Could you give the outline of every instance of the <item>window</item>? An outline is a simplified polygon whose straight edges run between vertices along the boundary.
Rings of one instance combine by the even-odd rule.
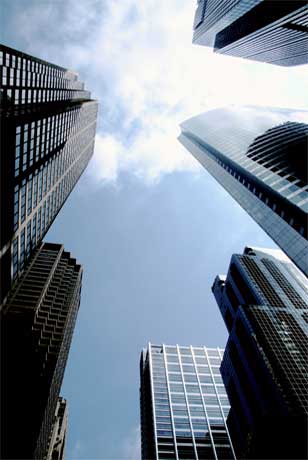
[[[27,232],[26,249],[26,253],[27,259],[30,255],[31,245],[31,222],[30,220],[27,224]]]
[[[13,242],[13,278],[15,279],[17,275],[18,271],[18,236]]]
[[[195,393],[200,394],[199,386],[197,385],[186,384],[185,386],[187,394],[188,393]]]
[[[206,365],[207,363],[206,357],[204,356],[205,357],[201,357],[197,356],[195,359],[197,364],[202,364]]]
[[[195,369],[193,365],[183,365],[182,368],[183,368],[183,372],[192,373],[196,372],[195,371]]]
[[[199,375],[200,374],[208,374],[209,372],[209,367],[208,365],[204,366],[198,365],[197,367]]]
[[[187,410],[186,408],[180,409],[181,408],[176,408],[178,406],[174,406],[173,413],[174,417],[179,416],[184,417],[188,416]]]
[[[180,362],[178,360],[178,356],[176,355],[167,355],[167,359],[168,363],[176,363]]]
[[[210,384],[214,381],[213,380],[211,376],[212,375],[199,375],[200,384],[201,383],[206,383]]]
[[[29,216],[32,211],[32,191],[33,187],[32,180],[32,175],[30,175],[29,178],[28,185],[27,202],[27,215]]]
[[[186,401],[184,395],[171,394],[171,399],[172,403],[180,404],[184,404]]]
[[[21,233],[20,240],[20,265],[22,269],[24,267],[25,255],[25,228],[24,228]]]
[[[196,375],[188,374],[184,374],[184,378],[185,382],[193,382],[197,383],[198,381],[197,377]]]
[[[168,370],[171,371],[176,371],[180,372],[180,366],[175,364],[168,364]]]
[[[201,395],[189,394],[188,393],[187,397],[189,404],[196,404],[200,405],[202,404],[202,400]]]
[[[182,392],[183,394],[184,390],[183,385],[181,384],[170,383],[170,391],[175,392]]]
[[[190,348],[182,347],[179,348],[181,355],[186,355],[191,356],[191,352]]]
[[[216,418],[214,417],[218,417],[218,418],[222,416],[222,415],[221,411],[219,407],[213,407],[215,408],[209,407],[207,407],[207,413],[209,418],[211,417]]]
[[[190,430],[190,426],[189,422],[182,421],[181,419],[179,420],[180,419],[175,419],[174,424],[176,429],[181,429]]]
[[[181,356],[181,360],[183,364],[184,363],[193,364],[193,358],[190,356]]]
[[[18,227],[19,221],[19,188],[17,184],[14,189],[14,231],[16,231]]]
[[[202,393],[205,394],[215,394],[215,389],[213,385],[201,385],[202,389]]]
[[[21,218],[21,223],[23,223],[25,219],[26,211],[26,181],[24,180],[22,181],[21,196],[21,208],[20,212]]]
[[[32,247],[35,247],[36,243],[36,213],[32,219]]]
[[[180,374],[169,374],[169,381],[173,381],[180,382],[182,381],[182,378]]]

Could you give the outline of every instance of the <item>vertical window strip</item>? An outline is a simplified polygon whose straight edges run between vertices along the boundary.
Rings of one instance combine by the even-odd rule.
[[[163,347],[163,355],[165,372],[167,385],[168,396],[170,412],[171,422],[173,435],[173,439],[175,452],[175,456],[176,456],[175,460],[179,460],[177,446],[175,429],[173,412],[171,398],[170,389],[169,374],[168,376],[167,360],[165,346],[164,344]]]
[[[202,388],[200,380],[198,371],[197,366],[196,360],[193,351],[193,347],[191,347],[192,352],[193,362],[195,370],[196,376],[197,374],[197,379],[200,393],[202,396],[202,402],[204,411],[206,416],[206,420],[208,427],[210,437],[213,451],[214,452],[215,460],[218,460],[215,448],[214,447],[214,443],[213,436],[211,431],[211,427],[209,421],[206,405],[204,401],[203,393],[202,392]],[[206,350],[205,346],[204,349],[205,355],[207,358]],[[213,380],[213,375],[212,378]]]

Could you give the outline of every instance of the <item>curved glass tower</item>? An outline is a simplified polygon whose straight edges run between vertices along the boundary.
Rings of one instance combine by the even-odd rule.
[[[307,239],[308,185],[307,180],[308,132],[308,111],[257,107],[250,106],[240,107],[231,106],[210,111],[192,118],[181,124],[180,141],[254,219],[304,273],[308,276],[308,244]]]

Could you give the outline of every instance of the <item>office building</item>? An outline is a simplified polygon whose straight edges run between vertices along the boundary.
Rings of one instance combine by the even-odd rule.
[[[45,460],[65,460],[65,448],[67,428],[67,401],[63,398],[59,396],[58,400],[52,428],[52,432],[50,437],[47,455]]]
[[[307,1],[303,0],[282,1],[278,0],[198,0],[194,21],[193,43],[213,47],[215,52],[283,66],[294,66],[308,63],[308,6]]]
[[[159,459],[235,459],[226,423],[226,418],[229,412],[229,403],[219,370],[223,354],[223,350],[219,348],[189,347],[149,344],[147,349],[142,351],[140,363],[141,386],[140,391],[142,454],[142,459],[146,460]]]
[[[212,110],[182,123],[180,141],[208,171],[235,199],[304,273],[308,276],[308,244],[307,240],[308,202],[307,162],[308,150],[308,111],[257,107],[231,107]]]
[[[307,459],[307,444],[308,396],[307,379],[308,365],[307,361],[308,339],[308,287],[306,278],[280,250],[271,250],[246,247],[243,254],[233,254],[227,277],[217,275],[212,289],[230,335],[226,347],[221,367],[222,376],[230,402],[231,408],[227,421],[232,441],[238,458],[253,459]]]
[[[4,302],[12,283],[22,272],[29,258],[44,236],[87,165],[93,153],[97,113],[97,102],[90,99],[90,94],[78,80],[77,74],[71,71],[4,46],[0,46],[0,108],[1,148],[1,163],[0,244],[1,295],[0,304]]]
[[[10,459],[41,459],[45,458],[53,426],[60,391],[80,301],[82,268],[59,244],[41,243],[32,256],[29,263],[17,282],[10,291],[7,301],[1,311],[1,435],[1,458]]]

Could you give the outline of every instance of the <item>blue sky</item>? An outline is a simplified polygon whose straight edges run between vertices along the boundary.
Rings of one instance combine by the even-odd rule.
[[[50,230],[47,240],[63,243],[84,266],[82,300],[62,392],[69,402],[68,459],[136,459],[140,456],[139,437],[139,354],[148,341],[213,346],[224,346],[227,336],[210,288],[216,274],[226,272],[232,252],[241,252],[246,244],[275,247],[268,237],[178,143],[179,123],[200,112],[226,104],[254,104],[301,108],[307,107],[307,67],[283,68],[215,54],[210,49],[191,45],[192,27],[195,1],[171,0],[167,2],[122,0],[95,1],[2,0],[2,42],[9,46],[78,71],[86,86],[101,103],[94,158]]]

